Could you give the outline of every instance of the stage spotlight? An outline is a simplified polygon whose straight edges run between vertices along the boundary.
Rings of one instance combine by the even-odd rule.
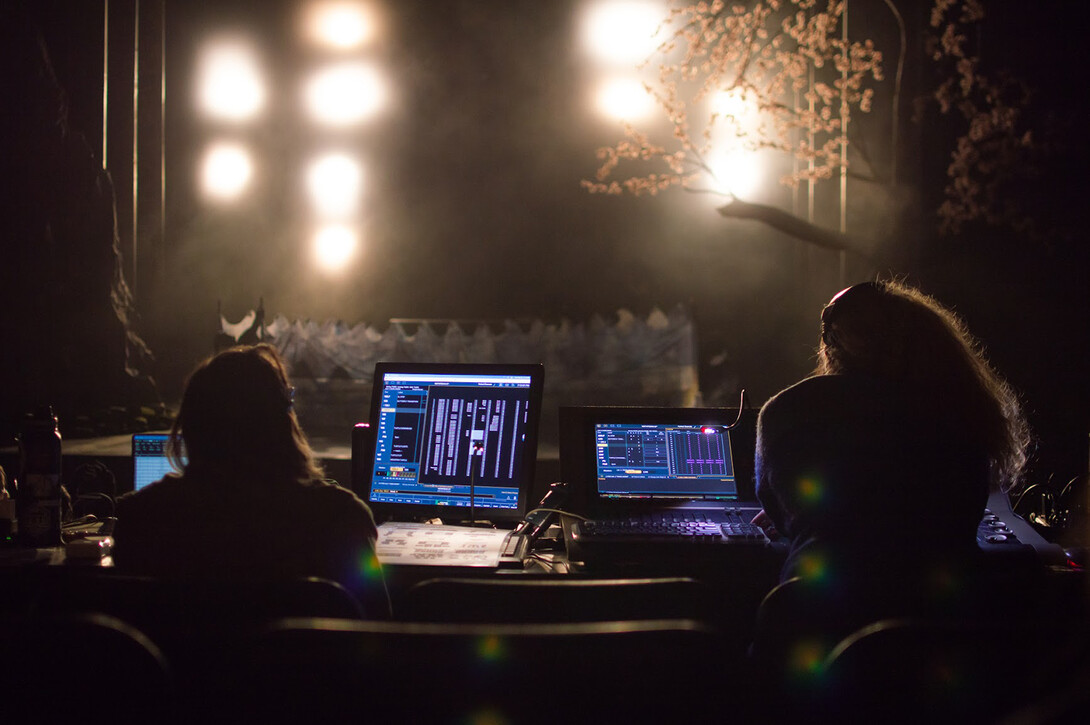
[[[322,157],[311,164],[307,171],[307,186],[316,209],[325,217],[342,217],[355,211],[359,200],[362,182],[362,170],[359,163],[346,155],[333,153]]]
[[[374,115],[382,106],[385,100],[385,87],[377,71],[372,67],[363,63],[345,63],[328,67],[314,74],[305,86],[305,99],[307,108],[314,119],[320,123],[335,126],[345,126],[358,123]]]
[[[236,199],[245,191],[249,184],[253,169],[249,153],[240,145],[228,143],[218,143],[210,148],[205,155],[201,169],[202,188],[207,197],[220,201],[228,201]]]
[[[245,121],[253,118],[264,108],[265,92],[257,57],[251,48],[242,41],[221,41],[207,45],[200,57],[197,76],[198,101],[202,110],[213,118],[235,122]]]
[[[598,111],[609,118],[631,122],[637,121],[647,118],[655,107],[654,99],[641,82],[633,78],[621,78],[607,81],[601,84],[597,92],[595,102]]]
[[[317,2],[307,7],[304,22],[305,32],[310,41],[318,45],[339,50],[350,50],[363,47],[373,39],[376,33],[375,19],[371,7],[363,3],[346,0],[331,0],[323,2]]]
[[[735,89],[728,91],[721,91],[714,94],[710,97],[710,105],[713,112],[724,118],[733,117],[738,125],[750,125],[756,120],[757,110],[754,104],[747,100],[745,96],[741,91]]]
[[[320,268],[327,272],[336,272],[343,268],[351,259],[355,255],[358,242],[357,236],[354,230],[344,225],[330,225],[320,229],[316,234],[314,240],[314,249],[316,262]]]
[[[717,152],[713,152],[708,160],[708,165],[713,173],[712,184],[716,190],[743,198],[750,196],[758,187],[762,179],[762,168],[755,151],[738,148]]]
[[[606,63],[617,65],[635,65],[647,59],[663,40],[657,34],[658,27],[667,17],[666,7],[660,2],[637,2],[619,0],[596,3],[587,8],[582,23],[584,43],[591,55]]]

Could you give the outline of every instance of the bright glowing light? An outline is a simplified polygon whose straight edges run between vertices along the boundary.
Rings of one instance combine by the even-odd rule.
[[[604,83],[600,86],[596,98],[596,106],[600,112],[610,118],[627,121],[635,121],[643,119],[650,115],[655,106],[653,98],[640,81],[633,79],[615,79]]]
[[[663,39],[657,36],[658,25],[668,16],[665,7],[659,2],[637,2],[618,0],[598,3],[588,9],[583,20],[583,38],[589,52],[598,59],[613,64],[637,64],[648,58]]]
[[[305,90],[306,105],[315,120],[328,125],[341,126],[356,124],[374,115],[384,104],[386,93],[385,87],[378,73],[373,67],[360,63],[346,63],[326,68],[316,73],[307,84]]]
[[[265,100],[265,91],[256,55],[250,47],[240,41],[221,41],[207,47],[200,57],[197,76],[198,80],[198,98],[201,109],[214,118],[237,122],[252,119],[262,110]]]
[[[762,179],[762,169],[755,152],[742,149],[736,149],[725,152],[713,153],[707,162],[712,171],[713,177],[712,181],[716,189],[743,198],[752,194],[758,187]]]
[[[337,217],[351,214],[356,208],[360,195],[362,180],[362,171],[360,166],[354,159],[342,154],[329,154],[312,163],[307,172],[307,186],[315,206],[322,215],[329,217]]]
[[[309,7],[304,21],[306,33],[310,40],[320,45],[341,50],[348,50],[362,47],[372,40],[376,32],[375,19],[369,7],[359,2],[329,0],[316,3]]]
[[[343,268],[351,259],[355,255],[358,244],[357,234],[351,228],[341,225],[331,225],[318,230],[314,240],[314,248],[317,264],[326,271],[334,272]]]
[[[711,96],[710,102],[712,111],[722,117],[733,117],[739,124],[754,121],[757,111],[753,103],[747,100],[743,93],[736,90],[721,91]]]
[[[253,170],[249,153],[241,146],[236,144],[220,143],[210,148],[204,158],[201,171],[202,188],[209,197],[217,200],[228,201],[238,198],[248,187]]]

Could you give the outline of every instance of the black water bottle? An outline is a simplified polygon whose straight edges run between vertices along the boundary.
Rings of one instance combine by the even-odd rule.
[[[15,506],[16,493],[17,489],[14,476],[8,477],[4,469],[0,466],[0,547],[7,547],[15,544],[16,521]]]
[[[19,437],[20,471],[16,501],[18,534],[19,545],[26,547],[49,547],[61,545],[62,492],[61,487],[61,438],[57,420],[51,407],[44,407],[25,419]]]

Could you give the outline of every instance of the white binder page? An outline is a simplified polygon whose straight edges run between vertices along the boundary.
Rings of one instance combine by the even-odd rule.
[[[385,565],[418,565],[498,567],[505,539],[510,532],[503,530],[415,523],[388,522],[379,526],[376,553],[380,562]]]

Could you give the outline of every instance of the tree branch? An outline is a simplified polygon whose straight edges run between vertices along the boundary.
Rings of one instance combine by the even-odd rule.
[[[794,238],[829,250],[851,252],[870,260],[877,243],[871,240],[831,231],[801,219],[774,206],[750,203],[736,199],[716,209],[720,215],[727,218],[749,219],[761,222]]]

